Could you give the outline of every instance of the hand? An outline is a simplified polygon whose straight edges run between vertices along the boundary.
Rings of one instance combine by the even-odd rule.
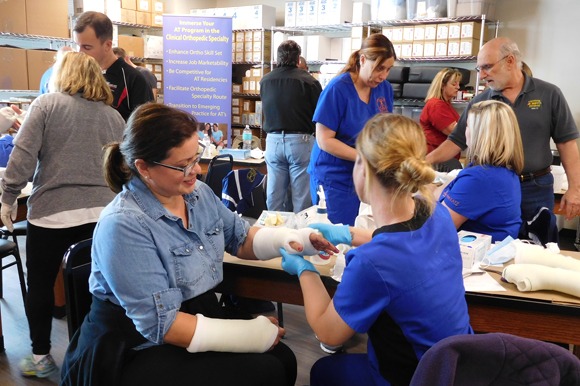
[[[10,232],[14,232],[13,220],[15,222],[17,215],[18,204],[16,200],[12,205],[4,203],[1,203],[0,218],[4,225]]]
[[[280,253],[282,256],[282,261],[281,265],[283,269],[287,272],[292,275],[296,275],[300,277],[303,271],[307,270],[319,274],[319,273],[311,262],[306,260],[300,256],[291,254],[287,252],[284,248],[280,248]]]
[[[569,221],[573,219],[576,216],[580,215],[580,191],[578,188],[574,188],[570,187],[566,193],[563,196],[560,201],[560,210],[565,208],[566,212],[566,220]]]
[[[275,325],[278,327],[278,336],[275,341],[271,348],[267,351],[271,351],[280,341],[283,336],[285,336],[286,332],[284,328],[280,327],[279,327],[278,323],[279,323],[278,319],[271,317],[268,316],[267,318]]]
[[[352,242],[352,238],[349,227],[348,225],[336,225],[320,223],[314,223],[307,226],[314,229],[316,229],[321,232],[324,238],[334,245],[342,244],[346,244],[350,246]]]
[[[11,105],[12,110],[18,115],[22,114],[23,111],[18,107],[15,105]],[[19,130],[21,123],[20,123],[17,118],[14,123],[11,127],[16,130]]]
[[[316,232],[314,232],[309,235],[309,240],[313,247],[318,251],[322,251],[330,255],[332,255],[339,252],[338,248],[335,247],[332,243],[321,236]]]

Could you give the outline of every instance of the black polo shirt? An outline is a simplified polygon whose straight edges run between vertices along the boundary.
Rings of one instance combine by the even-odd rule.
[[[474,98],[462,114],[455,128],[448,138],[455,144],[463,149],[467,148],[465,134],[468,111],[474,103],[489,100],[496,100],[501,101],[511,106],[517,118],[521,134],[524,152],[524,166],[522,174],[534,173],[545,169],[551,165],[552,157],[550,146],[550,137],[557,143],[561,143],[578,138],[580,136],[570,109],[560,89],[554,85],[523,73],[525,78],[522,90],[513,104],[499,91],[489,88]]]
[[[260,91],[263,113],[263,129],[268,133],[278,131],[288,131],[309,134],[315,133],[315,124],[311,121],[322,89],[320,83],[306,71],[297,67],[292,67],[280,67],[265,75],[260,82]]]

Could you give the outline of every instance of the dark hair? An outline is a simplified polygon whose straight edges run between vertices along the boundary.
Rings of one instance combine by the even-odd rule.
[[[99,12],[89,11],[83,13],[77,20],[74,28],[74,32],[81,33],[89,26],[93,28],[95,32],[96,37],[103,43],[107,41],[113,39],[113,26],[111,20],[104,14]]]
[[[124,184],[134,176],[139,174],[135,164],[136,160],[141,159],[148,163],[164,161],[171,150],[179,146],[197,132],[198,123],[194,116],[180,110],[156,103],[148,103],[138,107],[131,115],[127,123],[122,142],[115,142],[105,146],[104,169],[105,178],[111,190],[117,193],[121,191]]]
[[[119,47],[114,47],[113,49],[113,53],[118,57],[120,57],[124,59],[127,55],[126,51],[123,48]]]
[[[301,54],[301,47],[293,40],[288,40],[281,43],[277,51],[277,63],[278,67],[295,67],[299,63],[299,59]]]
[[[213,123],[213,127],[217,127],[219,130],[219,126],[218,123]]]
[[[360,69],[360,56],[364,54],[367,59],[372,61],[376,61],[374,69],[382,64],[386,60],[390,58],[397,59],[393,45],[389,39],[385,35],[377,33],[369,36],[363,41],[360,49],[355,51],[351,54],[347,63],[338,75],[343,74],[348,72],[356,74],[358,76]]]

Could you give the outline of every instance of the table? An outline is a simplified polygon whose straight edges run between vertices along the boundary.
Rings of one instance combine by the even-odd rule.
[[[509,290],[505,292],[470,292],[466,293],[470,322],[474,330],[482,332],[502,332],[529,338],[547,341],[574,344],[574,354],[580,358],[580,299],[548,291],[521,293],[516,290],[514,285],[501,282],[498,275],[491,275]],[[227,254],[224,258],[224,281],[217,287],[216,292],[303,306],[302,292],[297,277],[285,273],[280,266],[280,258],[263,262],[242,260]],[[331,264],[324,266],[317,266],[326,289],[331,296],[335,293],[338,283],[329,276],[330,269],[334,264],[334,256]],[[580,252],[565,251],[564,254],[580,258]]]
[[[233,167],[234,170],[241,169],[249,168],[253,168],[257,170],[263,174],[267,174],[267,169],[265,159],[256,159],[250,158],[245,160],[234,160]],[[212,158],[206,157],[202,157],[200,164],[202,170],[202,174],[207,174],[208,167],[210,162]]]

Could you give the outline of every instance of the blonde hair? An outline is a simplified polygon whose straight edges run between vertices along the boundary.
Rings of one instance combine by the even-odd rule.
[[[56,63],[53,74],[50,81],[50,91],[66,93],[73,95],[77,93],[81,93],[83,98],[94,101],[101,101],[110,106],[113,101],[113,95],[103,75],[100,67],[95,59],[88,55],[78,52],[69,52],[64,55],[61,61]]]
[[[488,165],[508,168],[520,175],[524,162],[524,156],[521,136],[517,119],[511,107],[500,101],[489,100],[474,104],[469,111],[467,121],[471,142],[468,154],[470,161],[475,165]]]
[[[437,73],[437,74],[434,78],[428,91],[425,101],[426,102],[431,99],[434,98],[440,99],[446,102],[442,91],[442,87],[453,81],[461,82],[462,78],[462,74],[457,69],[451,68],[446,68]]]
[[[435,179],[435,172],[429,163],[424,160],[427,152],[426,140],[422,129],[415,121],[402,115],[390,114],[377,114],[367,122],[356,141],[356,148],[366,161],[365,166],[366,170],[365,191],[368,195],[372,182],[371,175],[375,175],[382,186],[395,191],[393,201],[401,194],[409,194],[420,193],[428,203],[426,210],[429,214],[433,211],[434,200],[431,192],[426,186]]]
[[[339,75],[349,72],[358,76],[361,67],[360,60],[360,56],[363,55],[369,60],[376,61],[373,70],[382,64],[386,60],[390,58],[397,59],[392,43],[385,35],[376,33],[370,36],[363,41],[360,49],[355,51],[351,54],[347,63],[344,68],[340,71]]]

